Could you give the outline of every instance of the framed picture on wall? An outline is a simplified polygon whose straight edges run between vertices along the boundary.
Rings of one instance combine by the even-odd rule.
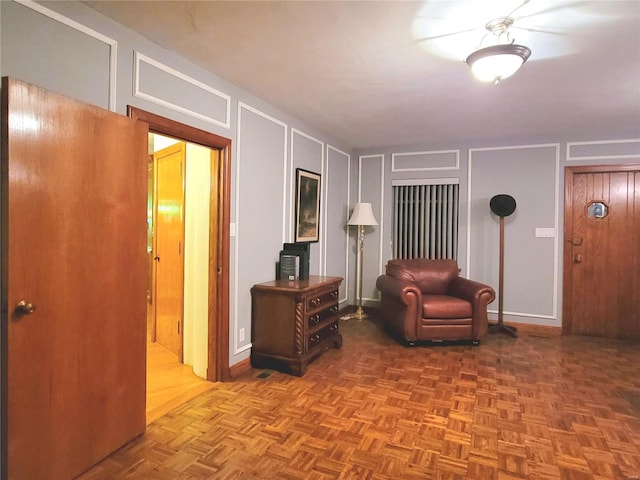
[[[319,237],[320,207],[321,175],[313,172],[308,171],[298,168],[296,172],[295,222],[295,242],[319,242]]]

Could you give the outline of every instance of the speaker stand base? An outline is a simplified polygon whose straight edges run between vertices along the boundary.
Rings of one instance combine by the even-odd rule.
[[[362,307],[358,307],[356,312],[351,313],[344,315],[340,317],[340,320],[350,320],[352,319],[360,321],[369,318],[368,314],[364,313]]]
[[[504,324],[499,322],[495,324],[489,324],[488,331],[490,333],[504,333],[509,335],[514,338],[518,337],[517,329],[516,327],[504,325]]]

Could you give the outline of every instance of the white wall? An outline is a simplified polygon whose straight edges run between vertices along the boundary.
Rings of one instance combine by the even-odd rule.
[[[553,139],[548,143],[525,145],[468,146],[463,144],[448,146],[425,145],[371,149],[354,153],[354,162],[358,167],[358,175],[354,182],[364,201],[372,202],[380,225],[374,232],[366,237],[363,299],[373,306],[380,300],[374,282],[392,255],[392,181],[400,179],[454,179],[460,183],[459,265],[463,275],[488,284],[498,290],[499,240],[499,219],[489,211],[489,201],[494,195],[504,193],[516,198],[517,206],[514,214],[505,218],[505,266],[504,317],[506,321],[561,327],[564,184],[564,167],[572,165],[640,163],[640,139],[581,140],[577,142]],[[536,228],[552,229],[552,237],[536,236]],[[494,319],[497,315],[497,302],[489,306]],[[380,234],[383,238],[378,246],[375,241]]]
[[[295,168],[302,168],[323,174],[322,183],[320,242],[311,244],[311,273],[344,277],[346,285],[349,279],[346,251],[347,233],[344,228],[351,184],[350,155],[348,147],[309,126],[303,121],[280,111],[262,100],[114,22],[79,2],[50,2],[42,3],[2,1],[0,5],[0,74],[14,77],[124,115],[128,104],[232,140],[231,157],[231,224],[236,233],[231,242],[229,363],[233,365],[249,357],[251,344],[251,286],[274,279],[276,262],[283,242],[293,242]],[[343,284],[340,300],[343,304],[347,301],[346,288]]]

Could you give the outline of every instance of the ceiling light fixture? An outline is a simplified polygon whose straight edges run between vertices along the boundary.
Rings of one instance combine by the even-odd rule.
[[[500,81],[513,75],[524,64],[531,54],[531,50],[525,46],[514,44],[514,41],[510,39],[508,31],[513,23],[512,17],[501,17],[486,23],[486,29],[495,36],[496,44],[478,49],[469,55],[465,61],[471,69],[473,74],[478,80],[486,82],[492,81],[497,85]]]

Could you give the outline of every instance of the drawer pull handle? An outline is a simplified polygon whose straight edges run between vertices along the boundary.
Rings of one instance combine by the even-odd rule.
[[[334,332],[338,330],[338,325],[336,324],[334,324],[330,326],[330,330]]]
[[[315,343],[319,341],[320,340],[320,336],[321,335],[317,334],[311,337],[310,338],[310,342]]]
[[[315,306],[319,305],[321,303],[321,299],[320,298],[316,298],[311,300],[311,303]]]
[[[334,314],[338,312],[338,307],[336,306],[334,306],[330,308],[331,313],[333,313]]]
[[[311,322],[315,324],[319,323],[320,319],[320,315],[316,314],[310,318]]]
[[[338,297],[338,293],[337,291],[333,291],[332,293],[331,291],[331,295],[333,298],[337,298]]]

